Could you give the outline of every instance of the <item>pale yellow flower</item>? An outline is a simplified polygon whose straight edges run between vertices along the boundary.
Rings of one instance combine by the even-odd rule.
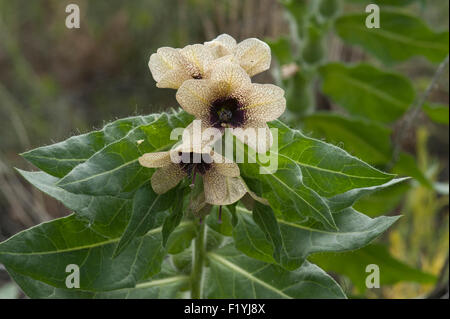
[[[244,196],[247,191],[246,186],[241,177],[239,168],[236,163],[226,161],[220,154],[214,152],[209,149],[205,149],[200,153],[193,152],[191,147],[186,147],[182,146],[170,151],[164,152],[149,153],[142,155],[139,159],[139,163],[143,166],[151,168],[158,168],[151,178],[151,184],[154,191],[159,194],[164,193],[176,186],[184,177],[190,177],[192,185],[199,174],[203,179],[205,202],[214,205],[228,205],[234,203]]]
[[[204,43],[205,46],[211,49],[215,57],[220,59],[216,60],[216,63],[221,60],[237,63],[246,71],[249,76],[253,76],[269,69],[271,61],[271,56],[270,47],[264,42],[255,38],[249,38],[244,40],[238,44],[234,38],[227,34],[222,34],[213,40]]]
[[[177,48],[163,47],[158,49],[156,53],[152,54],[149,61],[149,67],[153,77],[157,83],[156,86],[160,88],[170,88],[177,89],[185,81],[189,79],[202,79],[208,76],[208,66],[215,58],[210,49],[203,45],[199,44],[195,44],[193,45],[189,45],[181,49]]]
[[[202,129],[211,127],[219,129],[223,132],[225,128],[233,128],[232,133],[242,141],[259,152],[266,152],[272,144],[273,138],[266,122],[277,119],[284,111],[286,107],[286,101],[284,97],[284,90],[272,84],[259,84],[251,83],[250,77],[239,65],[232,63],[225,63],[218,66],[212,71],[209,80],[186,80],[178,90],[176,96],[178,102],[185,111],[193,115],[202,122]]]

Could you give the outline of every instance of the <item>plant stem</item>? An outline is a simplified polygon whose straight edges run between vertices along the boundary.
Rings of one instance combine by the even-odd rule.
[[[191,276],[191,299],[201,299],[201,285],[204,265],[205,253],[205,220],[197,227],[197,235],[195,239],[193,257],[193,266]]]

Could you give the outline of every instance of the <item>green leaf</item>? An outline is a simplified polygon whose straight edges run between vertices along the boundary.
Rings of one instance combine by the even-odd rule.
[[[315,299],[324,298],[346,298],[346,297],[339,285],[328,275],[318,267],[307,262],[299,269],[291,272],[284,270],[278,266],[256,261],[236,251],[231,245],[222,248],[217,251],[208,253],[209,268],[205,278],[204,289],[206,298],[252,298],[256,299],[277,298],[289,299],[294,298],[311,298]]]
[[[145,153],[167,150],[177,142],[170,139],[170,135],[173,128],[183,128],[187,126],[192,117],[184,112],[170,114],[163,113],[156,120],[149,124],[139,126],[135,128],[122,138],[108,145],[96,153],[85,162],[75,167],[71,172],[58,182],[59,186],[73,193],[95,195],[116,195],[123,192],[129,192],[138,188],[149,179],[154,169],[143,168],[138,162],[138,158]]]
[[[339,231],[332,232],[327,230],[317,222],[296,223],[285,220],[281,218],[277,218],[279,228],[283,243],[281,254],[281,265],[290,270],[298,268],[310,254],[318,252],[331,251],[337,252],[357,249],[365,246],[391,226],[399,217],[380,217],[373,219],[359,213],[350,207],[334,215]],[[240,222],[237,225],[236,236],[233,234],[237,248],[248,256],[270,263],[276,263],[273,257],[273,247],[266,238],[265,234],[256,224],[251,217],[251,212],[242,207],[238,206],[236,214]],[[246,230],[244,237],[242,229]]]
[[[449,109],[448,105],[426,103],[425,105],[424,103],[423,109],[427,116],[433,121],[440,124],[444,124],[448,125],[449,123]]]
[[[304,120],[305,129],[312,132],[313,136],[317,138],[326,138],[327,142],[341,145],[346,150],[365,161],[371,164],[377,165],[389,163],[392,153],[391,141],[390,136],[392,132],[389,128],[374,122],[370,122],[359,118],[353,118],[331,113],[316,113],[305,118]]]
[[[405,194],[411,187],[409,182],[401,182],[399,183],[393,183],[387,187],[368,194],[360,198],[353,206],[357,210],[369,216],[374,217],[393,212],[400,204],[404,198]],[[397,179],[401,181],[405,179]]]
[[[347,191],[354,188],[368,187],[382,184],[391,180],[394,176],[381,172],[337,147],[305,136],[297,130],[290,129],[279,121],[275,121],[270,124],[271,128],[277,129],[278,139],[278,148],[274,147],[271,151],[270,164],[261,163],[260,157],[256,158],[247,150],[245,158],[247,162],[239,164],[243,177],[250,184],[252,179],[259,180],[263,186],[262,194],[257,194],[268,199],[276,214],[293,221],[301,221],[309,217],[319,221],[331,228],[336,228],[330,210],[322,196],[330,197]],[[278,161],[276,171],[271,170],[269,166],[274,161]]]
[[[252,212],[254,221],[261,229],[264,233],[267,239],[271,244],[274,251],[273,256],[276,262],[280,262],[281,255],[281,250],[283,245],[279,227],[278,223],[273,211],[270,207],[257,202],[256,202]]]
[[[8,269],[9,274],[18,284],[28,297],[32,298],[47,299],[129,299],[169,299],[178,297],[179,289],[188,283],[189,277],[187,276],[178,274],[166,266],[158,275],[140,282],[134,288],[126,288],[116,289],[108,291],[96,292],[87,291],[79,289],[68,289],[55,287]]]
[[[191,221],[182,221],[174,230],[170,235],[167,242],[166,246],[168,253],[173,254],[178,254],[184,251],[190,247],[192,239],[196,237],[197,233],[195,225],[195,222]]]
[[[161,228],[154,229],[140,238],[134,239],[123,253],[114,260],[112,256],[120,237],[107,237],[97,232],[91,228],[89,222],[75,215],[58,219],[44,223],[24,231],[14,236],[0,244],[0,262],[13,271],[59,288],[66,288],[66,267],[72,263],[80,267],[80,290],[101,291],[134,287],[138,281],[146,277],[159,272],[165,253],[161,244]]]
[[[430,181],[421,170],[418,166],[416,159],[413,155],[403,152],[399,156],[398,160],[392,170],[394,173],[406,176],[410,176],[417,180],[421,184],[426,187],[432,189],[433,187]]]
[[[367,265],[374,264],[378,266],[380,271],[380,286],[391,285],[400,282],[415,282],[423,284],[427,284],[434,283],[437,278],[433,275],[414,268],[391,256],[386,246],[379,244],[373,244],[356,251],[338,254],[319,254],[311,256],[310,260],[326,270],[347,276],[354,284],[361,293],[366,290],[366,286],[365,282],[368,275],[366,268]]]
[[[118,244],[114,253],[114,257],[120,254],[131,242],[134,238],[143,236],[149,231],[161,225],[163,220],[169,215],[168,210],[172,202],[171,197],[173,196],[173,192],[169,192],[161,195],[155,193],[149,184],[144,184],[136,193],[133,200],[132,214],[128,224]],[[164,237],[163,233],[163,246],[165,246]],[[162,229],[164,231],[164,225]]]
[[[282,36],[274,40],[266,39],[266,42],[270,47],[272,55],[275,57],[280,65],[287,64],[293,62],[294,59],[291,52],[291,47],[289,39],[286,37]]]
[[[245,209],[239,207],[235,217],[237,221],[233,229],[233,236],[235,247],[248,256],[262,261],[268,263],[275,263],[273,245],[268,241],[265,233],[255,222],[250,211],[246,210],[242,214],[241,210]]]
[[[175,196],[171,195],[172,199],[168,198],[173,204],[170,214],[166,218],[164,222],[162,230],[163,246],[165,247],[168,239],[170,235],[174,230],[180,223],[183,216],[183,197],[185,192],[179,187],[175,189],[176,194]]]
[[[18,172],[29,182],[43,192],[59,201],[69,209],[77,213],[77,215],[89,221],[89,226],[98,233],[108,237],[120,237],[128,224],[131,213],[131,200],[126,197],[125,198],[112,196],[96,196],[72,194],[63,189],[55,186],[59,179],[43,172],[28,172],[17,169]]]
[[[386,72],[367,64],[360,64],[353,66],[348,66],[337,63],[330,63],[320,68],[320,73],[323,79],[322,91],[335,102],[353,114],[359,115],[372,120],[384,122],[392,122],[401,116],[414,100],[415,94],[414,90],[409,80],[401,75],[393,73]],[[386,133],[381,136],[385,137]]]
[[[406,178],[400,178],[394,179],[382,185],[364,188],[354,189],[344,193],[326,199],[329,207],[333,213],[338,212],[353,205],[356,210],[361,212],[370,216],[376,216],[369,213],[364,209],[359,209],[367,205],[359,205],[362,201],[371,203],[367,206],[373,205],[377,207],[378,215],[391,211],[392,205],[389,195],[397,194],[397,197],[405,192],[403,191],[397,192],[397,189],[406,191],[409,187],[408,183],[405,182],[410,179],[405,177]]]
[[[390,11],[383,9],[380,13],[380,28],[368,28],[364,25],[368,13],[346,15],[337,19],[335,26],[338,34],[342,39],[348,43],[362,46],[365,49],[387,64],[406,60],[414,56],[422,55],[432,62],[440,62],[445,58],[449,51],[449,36],[448,32],[435,32],[428,27],[423,21],[418,18],[402,13]]]
[[[206,222],[209,227],[215,231],[225,236],[232,236],[233,229],[232,222],[232,214],[229,209],[229,206],[223,206],[222,211],[221,222],[219,222],[219,206],[214,206],[209,214],[206,218]]]
[[[21,154],[26,159],[37,167],[47,173],[57,177],[63,177],[68,173],[76,166],[88,160],[93,155],[107,145],[125,136],[129,131],[138,126],[148,124],[154,121],[158,117],[155,113],[150,115],[131,117],[118,120],[108,124],[101,130],[73,137],[61,142],[47,146],[37,148]]]

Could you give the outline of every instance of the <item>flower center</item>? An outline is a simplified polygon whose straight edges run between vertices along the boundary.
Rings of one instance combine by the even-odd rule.
[[[210,125],[215,128],[236,127],[241,127],[244,123],[245,117],[245,113],[240,102],[236,98],[230,97],[226,97],[224,98],[220,98],[212,102],[210,110]]]
[[[189,175],[193,175],[192,176],[194,180],[196,173],[205,174],[209,170],[211,166],[212,160],[209,154],[202,154],[190,152],[191,153],[185,153],[179,152],[179,156],[181,157],[181,161],[179,164],[184,171]]]

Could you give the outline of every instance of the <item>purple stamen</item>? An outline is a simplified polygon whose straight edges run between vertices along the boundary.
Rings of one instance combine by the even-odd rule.
[[[203,222],[203,218],[201,216],[199,219],[199,224],[200,226]]]

